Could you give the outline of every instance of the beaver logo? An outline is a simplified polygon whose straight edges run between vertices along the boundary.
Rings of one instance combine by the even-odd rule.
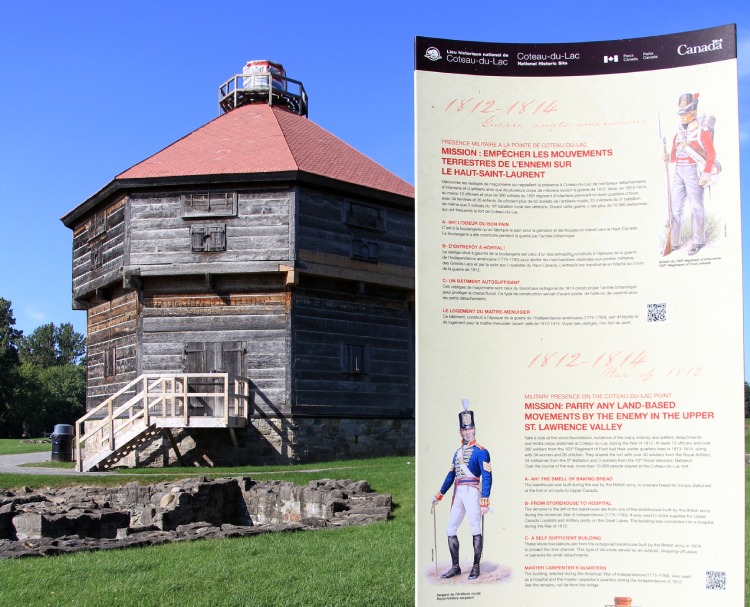
[[[442,59],[439,50],[435,47],[429,47],[426,52],[424,56],[428,59],[432,61],[436,61]]]

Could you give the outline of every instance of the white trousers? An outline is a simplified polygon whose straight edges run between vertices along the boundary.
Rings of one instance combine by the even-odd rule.
[[[688,202],[691,212],[693,233],[692,244],[705,245],[706,241],[706,222],[704,206],[704,190],[699,184],[699,177],[695,165],[684,165],[676,164],[672,185],[671,196],[673,222],[671,238],[673,245],[681,244],[680,241],[685,203]]]
[[[459,485],[454,487],[454,492],[448,525],[446,531],[447,536],[453,536],[457,535],[458,529],[465,516],[468,518],[471,529],[472,535],[478,535],[482,534],[481,527],[480,493],[478,488],[467,485]]]

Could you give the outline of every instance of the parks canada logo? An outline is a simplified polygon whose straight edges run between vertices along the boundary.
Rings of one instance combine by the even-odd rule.
[[[686,55],[697,54],[716,51],[723,49],[723,38],[712,40],[710,44],[697,45],[693,46],[689,46],[685,44],[680,44],[677,48],[677,53],[682,56]]]
[[[442,59],[439,51],[436,47],[432,46],[427,49],[425,55],[424,55],[428,60],[432,61],[436,61]]]

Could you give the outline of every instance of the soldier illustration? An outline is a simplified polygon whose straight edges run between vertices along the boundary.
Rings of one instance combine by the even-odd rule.
[[[683,93],[678,100],[678,112],[680,124],[672,142],[671,152],[664,151],[664,161],[675,165],[674,174],[670,191],[670,233],[671,247],[666,247],[664,255],[683,246],[681,240],[683,216],[686,200],[690,206],[693,234],[688,255],[695,255],[706,245],[706,218],[704,206],[704,189],[714,182],[720,169],[713,144],[713,132],[715,120],[713,116],[698,116],[697,110],[699,93]]]
[[[468,518],[473,538],[474,561],[468,579],[473,580],[480,575],[480,563],[483,546],[483,534],[482,517],[489,511],[492,471],[489,452],[475,441],[475,433],[474,412],[468,409],[468,399],[463,399],[463,411],[459,413],[459,430],[462,440],[461,445],[453,457],[449,471],[439,491],[433,499],[433,506],[437,505],[451,486],[454,486],[449,520],[446,532],[452,564],[451,568],[442,574],[441,578],[450,578],[460,575],[458,529],[464,518]]]

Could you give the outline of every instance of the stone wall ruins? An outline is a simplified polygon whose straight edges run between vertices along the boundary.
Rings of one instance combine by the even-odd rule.
[[[391,495],[373,493],[366,481],[315,480],[302,487],[283,481],[256,481],[248,477],[217,479],[202,478],[152,485],[129,484],[123,487],[80,487],[41,491],[24,490],[0,492],[0,558],[39,556],[78,551],[131,547],[207,538],[239,537],[283,530],[301,530],[364,524],[387,520],[391,509]]]

